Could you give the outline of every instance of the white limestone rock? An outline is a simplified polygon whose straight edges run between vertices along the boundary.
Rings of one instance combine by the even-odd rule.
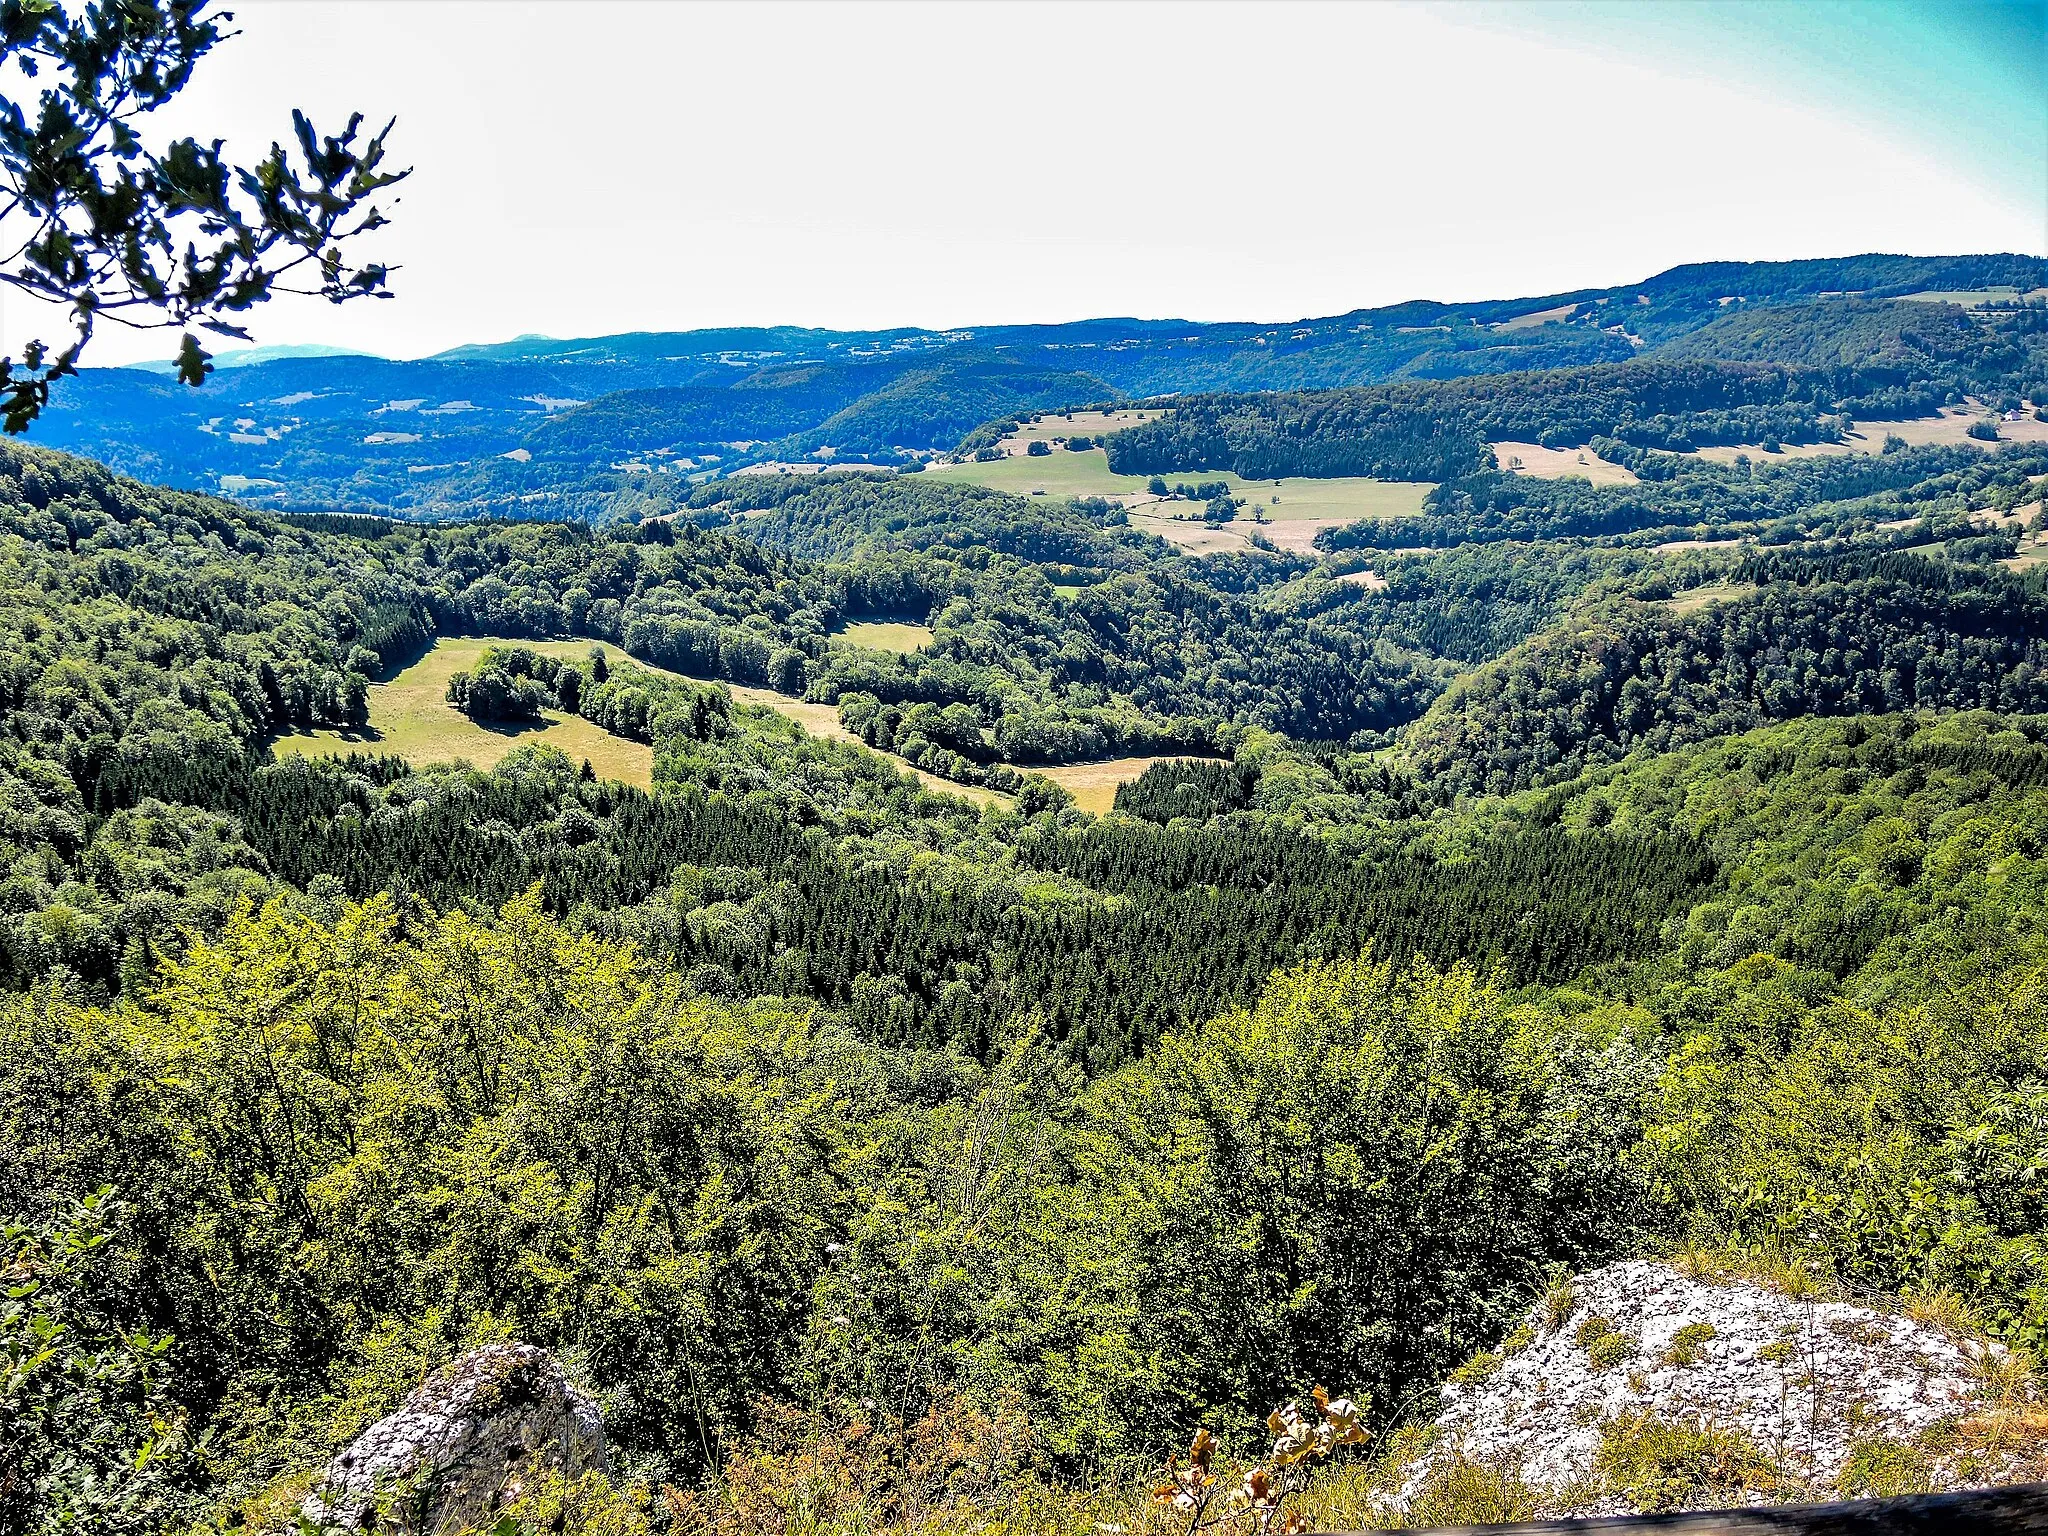
[[[554,1356],[534,1346],[504,1342],[469,1352],[427,1378],[393,1414],[371,1426],[331,1460],[303,1507],[304,1518],[323,1531],[393,1530],[425,1536],[472,1527],[488,1529],[499,1509],[539,1472],[556,1469],[571,1477],[593,1470],[608,1471],[601,1416],[594,1402],[571,1386]]]
[[[1401,1498],[1412,1500],[1434,1469],[1454,1454],[1516,1466],[1525,1481],[1542,1489],[1585,1485],[1607,1422],[1646,1410],[1665,1420],[1701,1420],[1738,1432],[1774,1463],[1810,1485],[1832,1486],[1859,1440],[1878,1434],[1901,1441],[1965,1413],[1982,1398],[1980,1358],[1999,1346],[1967,1342],[1900,1315],[1844,1302],[1796,1299],[1745,1279],[1688,1277],[1663,1262],[1631,1261],[1577,1276],[1570,1313],[1549,1327],[1545,1302],[1530,1310],[1517,1343],[1490,1373],[1444,1385],[1432,1444],[1407,1471]],[[1580,1337],[1592,1318],[1605,1318],[1621,1340],[1600,1360]]]

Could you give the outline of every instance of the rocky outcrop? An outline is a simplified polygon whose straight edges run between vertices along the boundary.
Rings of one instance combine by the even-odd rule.
[[[1581,1275],[1537,1304],[1499,1349],[1480,1354],[1444,1386],[1441,1410],[1403,1481],[1404,1504],[1456,1460],[1504,1470],[1542,1495],[1546,1513],[1620,1514],[1644,1507],[1644,1466],[1663,1454],[1691,1461],[1724,1481],[1711,1488],[1652,1465],[1660,1507],[1744,1502],[1909,1489],[1855,1488],[1855,1471],[1878,1445],[1888,1448],[1886,1466],[1912,1465],[1930,1485],[2007,1480],[1985,1464],[1959,1475],[1941,1465],[1942,1447],[1988,1407],[2005,1353],[2000,1347],[1886,1310],[1811,1295],[1794,1296],[1757,1281],[1724,1274],[1687,1274],[1665,1263],[1637,1260]]]
[[[572,1386],[551,1354],[530,1345],[506,1342],[474,1349],[426,1379],[395,1412],[374,1424],[331,1460],[303,1507],[303,1516],[319,1530],[392,1530],[423,1535],[489,1527],[498,1508],[509,1502],[541,1471],[556,1470],[573,1477],[592,1470],[608,1470],[601,1417],[594,1403]]]

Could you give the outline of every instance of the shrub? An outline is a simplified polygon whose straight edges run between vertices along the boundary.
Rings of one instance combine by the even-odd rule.
[[[0,1532],[138,1532],[173,1525],[178,1501],[166,1477],[186,1449],[183,1420],[170,1405],[162,1380],[171,1339],[123,1329],[110,1318],[100,1297],[111,1238],[129,1212],[104,1188],[43,1223],[0,1223]]]
[[[1504,1356],[1501,1352],[1483,1350],[1476,1353],[1467,1361],[1450,1374],[1450,1381],[1458,1385],[1473,1385],[1488,1379],[1499,1371],[1504,1362]]]

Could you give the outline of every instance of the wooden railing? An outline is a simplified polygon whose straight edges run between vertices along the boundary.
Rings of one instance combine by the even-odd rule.
[[[1483,1533],[1487,1536],[1725,1536],[2037,1536],[2048,1536],[2048,1484],[2026,1484],[1976,1491],[1812,1505],[1765,1507],[1652,1515],[1570,1519],[1483,1526],[1438,1527],[1406,1536],[1460,1536],[1464,1533]],[[1374,1536],[1370,1533],[1323,1533],[1327,1536]]]

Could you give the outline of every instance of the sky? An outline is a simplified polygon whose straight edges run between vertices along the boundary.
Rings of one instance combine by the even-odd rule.
[[[2048,0],[1751,3],[1710,0],[1316,4],[686,4],[483,0],[240,0],[237,37],[209,58],[158,127],[219,138],[252,159],[305,107],[319,124],[396,115],[395,155],[416,169],[374,254],[397,265],[392,301],[344,306],[281,300],[256,313],[254,338],[416,357],[466,342],[754,324],[946,327],[1115,315],[1278,321],[1418,298],[1512,297],[1632,281],[1684,261],[2048,249]],[[89,362],[120,363],[176,350],[163,336],[98,340]],[[0,321],[13,348],[35,320],[11,297]]]

